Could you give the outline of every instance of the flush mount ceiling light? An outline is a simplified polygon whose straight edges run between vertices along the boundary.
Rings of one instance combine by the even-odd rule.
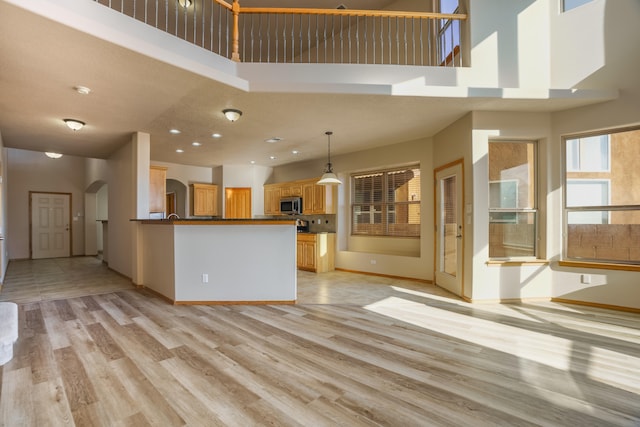
[[[325,132],[328,138],[328,160],[325,169],[324,173],[321,178],[316,184],[323,185],[334,185],[341,184],[341,181],[337,177],[337,175],[333,172],[332,167],[330,156],[330,138],[333,132],[329,131]]]
[[[45,152],[45,155],[50,158],[53,159],[58,159],[62,157],[63,156],[61,153],[51,152]]]
[[[220,138],[223,136],[219,133],[213,133],[211,136],[214,138]]]
[[[196,141],[195,141],[193,143],[192,141],[192,146],[197,146],[195,147],[200,146],[201,146],[201,143]]]
[[[179,5],[184,8],[186,9],[192,5],[192,0],[177,0]]]
[[[80,94],[84,95],[88,95],[91,91],[91,89],[87,87],[83,86],[75,86],[74,89]]]
[[[234,122],[239,119],[242,114],[242,111],[235,109],[224,109],[222,112],[229,121]]]
[[[169,133],[172,134],[176,135],[181,133],[181,131],[177,129],[174,128],[169,130]]]
[[[74,119],[63,119],[67,126],[74,131],[78,131],[78,130],[82,129],[85,124],[84,122]]]
[[[266,139],[265,142],[270,143],[275,143],[279,142],[283,140],[283,138],[279,137],[271,137],[273,138]]]

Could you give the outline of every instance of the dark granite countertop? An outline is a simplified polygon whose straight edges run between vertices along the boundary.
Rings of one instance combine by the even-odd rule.
[[[296,225],[295,219],[258,218],[254,219],[234,219],[212,218],[172,218],[170,219],[131,219],[131,221],[141,222],[142,224],[153,225],[276,225]]]

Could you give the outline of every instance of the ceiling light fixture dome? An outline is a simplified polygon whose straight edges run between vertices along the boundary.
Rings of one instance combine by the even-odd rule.
[[[242,111],[235,109],[224,109],[222,112],[229,121],[234,122],[239,119],[242,115]]]
[[[62,157],[63,156],[61,153],[51,152],[45,152],[45,155],[50,158],[53,159],[58,159]]]
[[[87,95],[91,92],[91,89],[85,86],[75,86],[74,88],[78,94]]]
[[[177,0],[178,4],[185,9],[186,9],[192,5],[192,0]]]
[[[63,119],[67,126],[74,131],[77,131],[81,129],[85,126],[85,123],[79,120],[74,119],[70,119],[66,118],[68,119]]]
[[[323,185],[336,185],[343,183],[338,179],[337,175],[333,172],[332,165],[330,157],[330,138],[333,133],[334,132],[329,131],[325,132],[328,138],[328,160],[325,169],[324,173],[321,178],[316,184]]]

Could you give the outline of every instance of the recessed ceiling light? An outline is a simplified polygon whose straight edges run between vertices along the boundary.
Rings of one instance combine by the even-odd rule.
[[[270,156],[271,161],[272,160],[275,160],[277,158],[274,156]]]
[[[273,138],[266,139],[265,142],[270,143],[275,143],[283,140],[283,138],[279,137],[271,137]]]
[[[256,163],[255,160],[251,160],[250,163],[251,164],[255,164]]]
[[[170,128],[169,133],[176,135],[181,133],[181,131],[177,129],[171,129]]]
[[[199,142],[195,141],[191,143],[193,144],[191,145],[195,146],[199,146],[202,144]]]
[[[50,158],[54,159],[58,159],[62,157],[63,156],[61,153],[51,152],[45,152],[45,155]]]
[[[213,133],[211,136],[214,138],[221,138],[222,136],[221,134],[217,133]]]
[[[80,94],[84,95],[88,95],[91,91],[91,89],[87,87],[83,86],[75,86],[74,89]]]
[[[178,153],[182,153],[185,151],[182,149],[176,149],[176,152]]]
[[[299,151],[297,150],[294,150],[293,149],[292,154],[296,155],[299,154]]]

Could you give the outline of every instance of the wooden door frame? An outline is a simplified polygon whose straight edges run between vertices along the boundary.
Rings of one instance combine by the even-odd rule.
[[[67,195],[69,196],[69,241],[69,253],[68,257],[71,257],[73,253],[73,227],[72,216],[73,218],[72,209],[72,193],[62,192],[36,191],[32,191],[30,190],[28,194],[28,206],[29,228],[29,259],[33,259],[33,244],[32,237],[33,233],[32,214],[32,195],[35,194]]]
[[[437,221],[438,220],[437,215],[438,204],[437,195],[437,184],[438,186],[437,174],[443,170],[460,165],[461,171],[461,189],[462,193],[461,197],[462,201],[462,205],[460,208],[463,216],[460,220],[462,225],[461,264],[459,267],[461,270],[460,278],[461,282],[460,297],[465,300],[469,301],[469,298],[465,294],[465,268],[464,264],[465,260],[464,252],[465,248],[465,238],[466,234],[465,219],[465,211],[464,207],[465,201],[465,184],[464,179],[465,173],[464,162],[464,158],[460,158],[453,161],[433,169],[433,175],[434,191],[433,195],[434,199],[433,209],[434,217],[434,240],[433,281],[436,285],[436,275],[438,262],[437,229],[438,226]]]

